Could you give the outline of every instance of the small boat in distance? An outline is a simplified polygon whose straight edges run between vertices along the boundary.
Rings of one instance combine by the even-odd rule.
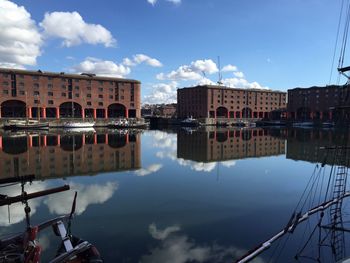
[[[291,125],[294,127],[306,128],[310,128],[314,126],[314,123],[312,122],[295,122]]]
[[[47,122],[41,122],[37,120],[7,120],[9,121],[5,122],[3,128],[6,130],[31,130],[29,129],[36,130],[45,130],[49,129],[49,123]]]
[[[62,128],[67,128],[69,129],[74,128],[93,128],[95,124],[95,122],[77,122],[71,121],[67,121],[62,124]]]
[[[199,121],[191,116],[185,119],[180,122],[180,125],[184,127],[196,127],[200,125]]]

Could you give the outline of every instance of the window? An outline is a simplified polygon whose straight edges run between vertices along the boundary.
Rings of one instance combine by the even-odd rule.
[[[6,81],[4,81],[3,84],[3,86],[8,86],[10,84]]]
[[[53,96],[53,92],[48,92],[48,96]]]
[[[66,86],[64,85],[61,86],[62,89],[66,89]]]
[[[103,95],[99,94],[101,95],[98,95],[98,98],[103,98]]]
[[[91,89],[90,85],[88,88],[87,86],[87,90],[91,90]]]
[[[53,105],[53,100],[48,100],[48,104],[51,105]]]
[[[87,104],[89,106],[91,106],[92,105],[90,101],[88,101]]]
[[[103,85],[103,81],[99,81],[99,84],[102,85]]]
[[[79,94],[77,93],[76,92],[75,97],[79,97]]]
[[[79,82],[79,79],[75,79],[74,82],[77,83]]]
[[[8,90],[3,90],[3,94],[9,94]]]
[[[79,90],[79,86],[75,86],[75,90]]]
[[[99,106],[103,106],[103,102],[99,102],[98,104]]]
[[[39,84],[37,83],[35,83],[33,84],[34,88],[39,88]]]
[[[20,79],[24,79],[24,75],[18,75],[16,76]]]
[[[66,97],[66,93],[62,92],[64,93],[61,93],[62,98],[63,97]]]
[[[25,91],[21,90],[19,92],[20,95],[25,95]]]
[[[35,105],[36,104],[39,104],[39,100],[34,100]]]
[[[113,89],[114,88],[109,88],[109,92],[110,90],[112,93]]]
[[[99,90],[98,91],[102,92],[103,90],[103,88],[101,87],[97,89]]]
[[[32,76],[32,79],[35,80],[39,80],[39,76]]]
[[[87,94],[87,97],[90,98],[91,98],[91,94]]]
[[[113,99],[113,95],[109,95],[109,99]]]
[[[47,77],[49,78],[47,79],[51,81],[53,78],[51,77]]]
[[[52,89],[53,87],[53,85],[52,84],[48,84],[48,89]]]
[[[40,94],[39,91],[34,91],[33,93],[34,97],[35,95],[39,95]]]
[[[19,86],[24,87],[24,82],[20,82],[19,85]]]

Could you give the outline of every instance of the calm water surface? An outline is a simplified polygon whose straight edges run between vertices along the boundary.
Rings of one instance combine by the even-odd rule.
[[[340,144],[347,140],[348,132],[328,130],[313,130],[259,129],[221,129],[161,131],[116,131],[106,130],[82,133],[51,131],[47,133],[0,133],[0,178],[30,174],[35,174],[37,179],[32,185],[25,186],[28,192],[69,184],[73,190],[30,201],[32,212],[31,221],[35,224],[65,213],[69,213],[74,193],[78,191],[77,211],[72,230],[74,234],[96,245],[106,262],[232,262],[247,251],[285,227],[301,196],[315,168],[316,163],[324,161],[325,151],[320,146]],[[256,262],[295,262],[294,256],[315,226],[310,222],[298,227],[293,235],[289,235],[257,258]],[[10,205],[10,216],[7,207],[0,207],[0,235],[22,231],[24,227],[23,204]],[[44,250],[44,263],[56,252],[59,243],[50,231],[44,231],[39,238]],[[0,189],[0,193],[11,195],[20,194],[20,187],[15,185]],[[322,263],[335,261],[325,247],[322,251]],[[318,251],[317,243],[308,245],[306,255],[315,256]],[[302,262],[311,262],[305,259],[298,259]]]

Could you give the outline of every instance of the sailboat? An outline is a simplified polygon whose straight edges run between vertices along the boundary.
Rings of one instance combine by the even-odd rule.
[[[38,120],[32,120],[34,119],[29,120],[28,115],[27,113],[26,115],[26,119],[24,120],[9,120],[5,122],[3,128],[6,130],[45,130],[49,129],[49,123],[40,121],[40,109],[38,106],[37,110]],[[26,106],[27,104],[27,92],[26,94]]]

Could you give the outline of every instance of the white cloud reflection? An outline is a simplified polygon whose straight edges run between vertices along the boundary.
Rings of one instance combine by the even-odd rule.
[[[156,172],[161,169],[163,165],[161,164],[152,164],[145,168],[140,169],[135,172],[137,174],[135,175],[141,176],[145,176]]]
[[[98,184],[94,184],[86,185],[74,183],[70,183],[71,190],[78,192],[76,208],[76,214],[79,215],[85,211],[89,205],[106,203],[105,202],[113,196],[114,192],[118,189],[118,184],[115,182],[109,182],[100,185]],[[74,195],[71,191],[71,194],[63,193],[56,194],[48,197],[44,202],[49,209],[50,213],[55,214],[66,214],[70,212],[71,207]]]
[[[194,240],[190,238],[186,235],[180,232],[181,228],[177,225],[169,226],[162,230],[158,229],[154,223],[149,226],[149,232],[152,237],[160,242],[159,246],[151,248],[148,254],[143,256],[140,261],[143,263],[174,263],[197,262],[232,262],[242,256],[247,251],[232,246],[228,247],[222,246],[215,243],[211,244],[200,245]],[[265,262],[260,258],[258,258],[251,262],[259,263]]]

